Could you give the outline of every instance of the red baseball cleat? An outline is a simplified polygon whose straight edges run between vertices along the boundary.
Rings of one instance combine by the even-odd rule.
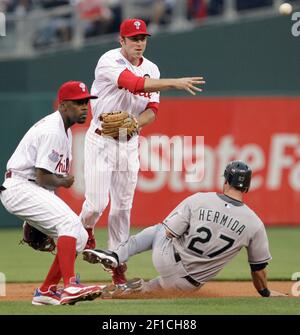
[[[127,269],[127,267],[126,263],[122,263],[117,267],[112,269],[112,283],[115,285],[123,285],[127,283],[127,280],[125,276],[125,273]]]
[[[62,290],[62,292],[60,302],[61,305],[74,305],[76,302],[88,300],[93,300],[100,296],[102,292],[102,291],[101,287],[97,285],[85,286],[84,286],[80,284],[78,279],[76,278],[77,279],[73,281]]]
[[[49,287],[48,291],[44,292],[40,291],[39,287],[35,290],[34,295],[32,300],[32,304],[35,305],[60,305],[61,293],[58,289],[57,291],[56,285],[52,285],[54,286]]]

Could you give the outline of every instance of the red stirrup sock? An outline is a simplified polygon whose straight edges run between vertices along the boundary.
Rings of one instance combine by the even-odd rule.
[[[46,278],[40,288],[40,291],[45,292],[47,292],[48,291],[50,286],[58,284],[62,276],[61,277],[61,273],[58,259],[58,255],[56,255],[51,267]]]
[[[63,278],[64,283],[64,287],[70,284],[70,279],[75,276],[75,269],[76,247],[76,238],[69,236],[61,236],[58,238],[57,245],[57,254],[60,267],[61,274]]]

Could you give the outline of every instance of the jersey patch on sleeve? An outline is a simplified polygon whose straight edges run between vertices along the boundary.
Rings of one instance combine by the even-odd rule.
[[[52,149],[51,155],[50,153],[48,156],[48,157],[50,160],[51,161],[55,163],[59,161],[60,155],[59,153]]]

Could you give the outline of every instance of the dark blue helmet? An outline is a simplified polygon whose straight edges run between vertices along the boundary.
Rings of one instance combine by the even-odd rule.
[[[242,192],[248,192],[250,186],[252,171],[248,166],[248,165],[241,161],[237,160],[229,163],[226,167],[224,173],[225,180],[233,187],[238,190]]]

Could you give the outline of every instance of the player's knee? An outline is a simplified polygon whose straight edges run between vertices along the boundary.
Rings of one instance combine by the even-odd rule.
[[[90,204],[86,205],[84,209],[81,214],[81,218],[84,220],[91,220],[97,222],[100,217],[102,213],[105,209],[107,206],[108,202],[106,203],[99,203],[98,205]]]
[[[71,214],[64,217],[62,221],[58,224],[56,226],[57,235],[58,237],[63,236],[69,236],[74,238],[77,240],[76,247],[80,248],[84,248],[85,245],[88,238],[88,235],[81,222],[79,217],[75,214],[71,213]],[[83,247],[82,246],[84,243]]]
[[[128,197],[125,196],[121,199],[119,199],[112,204],[113,208],[115,208],[117,210],[130,210],[132,208],[133,202],[133,195]]]
[[[109,224],[112,225],[112,224],[115,225],[115,224],[119,225],[123,222],[128,222],[128,226],[130,220],[129,211],[116,209],[111,208],[109,214]]]
[[[88,238],[88,234],[86,230],[83,226],[78,216],[77,218],[73,220],[72,225],[66,225],[66,227],[64,230],[64,235],[68,235],[73,237],[76,238],[76,251],[81,253],[84,249],[86,245]]]
[[[80,253],[84,250],[88,240],[88,234],[86,230],[82,227],[82,230],[81,228],[77,238],[76,245],[76,250],[79,254]]]

